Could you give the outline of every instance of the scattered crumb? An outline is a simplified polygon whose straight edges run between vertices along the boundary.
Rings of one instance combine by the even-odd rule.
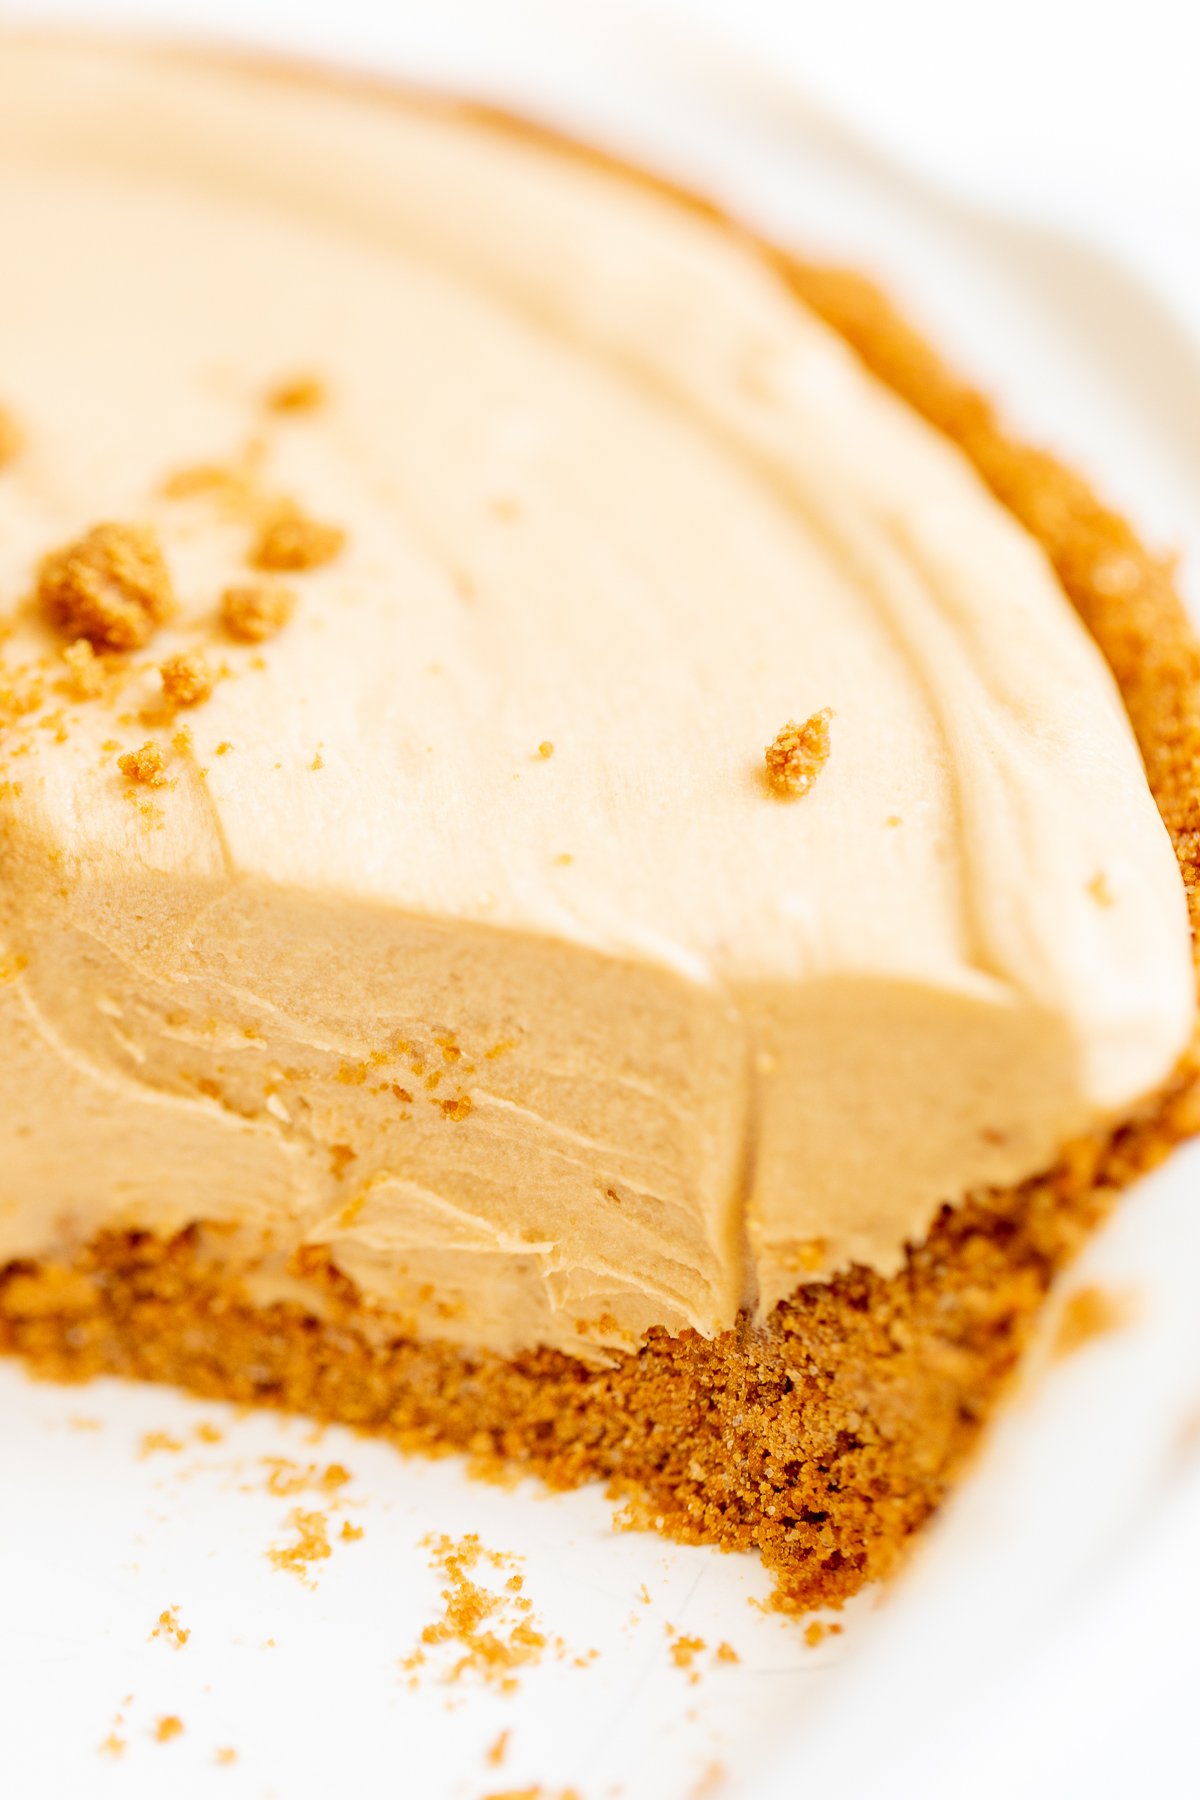
[[[125,651],[141,647],[176,608],[170,577],[153,528],[112,523],[98,524],[76,541],[42,559],[38,577],[37,598],[50,623],[74,639],[85,639],[98,649]]]
[[[215,753],[218,756],[224,756],[230,753],[234,748],[233,744],[227,741],[223,741],[217,745]]]
[[[307,1511],[297,1506],[289,1516],[289,1523],[296,1533],[296,1541],[289,1545],[271,1547],[266,1554],[274,1567],[292,1573],[308,1585],[309,1568],[312,1563],[326,1559],[332,1555],[328,1534],[328,1522],[326,1514],[316,1511]]]
[[[309,768],[314,772],[318,772],[325,766],[323,757],[318,751],[314,756]]]
[[[185,1728],[181,1719],[175,1715],[165,1715],[158,1720],[154,1733],[155,1742],[164,1743],[168,1742],[182,1734]]]
[[[96,1431],[102,1428],[101,1420],[93,1417],[82,1415],[71,1415],[68,1422],[71,1428],[78,1431]]]
[[[502,1730],[487,1751],[485,1759],[489,1766],[500,1767],[504,1762],[512,1732],[507,1728]]]
[[[553,756],[555,747],[552,741],[548,740],[542,740],[538,746],[538,756],[543,759],[548,759]]]
[[[184,1449],[184,1442],[165,1431],[154,1430],[143,1433],[138,1450],[139,1460],[143,1460],[157,1452],[177,1453]]]
[[[740,1656],[732,1646],[726,1641],[722,1641],[717,1647],[714,1653],[715,1659],[719,1662],[730,1664],[736,1664],[740,1662]]]
[[[221,1747],[216,1750],[215,1757],[217,1764],[223,1766],[230,1766],[237,1762],[237,1750],[230,1747]]]
[[[268,410],[278,414],[309,413],[318,410],[326,403],[328,396],[325,384],[320,377],[312,373],[300,373],[283,379],[268,390],[264,400]]]
[[[239,513],[253,506],[256,493],[256,484],[248,468],[231,464],[203,463],[184,467],[168,476],[161,485],[160,491],[166,499],[185,500],[201,497],[211,498],[224,503],[232,512]]]
[[[280,502],[266,517],[247,557],[252,567],[267,571],[301,572],[325,565],[336,557],[344,546],[347,536],[341,528],[313,520],[294,502]]]
[[[224,1433],[217,1426],[207,1421],[203,1421],[195,1427],[194,1435],[201,1442],[212,1445],[218,1444],[224,1441]]]
[[[150,1640],[162,1637],[172,1644],[173,1648],[180,1649],[186,1644],[191,1635],[190,1628],[185,1628],[178,1621],[178,1607],[173,1605],[165,1609],[160,1613],[158,1622],[150,1634]]]
[[[7,408],[0,406],[0,470],[16,458],[23,446],[24,436],[14,416]]]
[[[1104,871],[1098,871],[1088,884],[1088,892],[1099,906],[1107,909],[1112,907],[1116,902]]]
[[[62,659],[67,671],[59,684],[59,690],[67,698],[78,703],[98,698],[106,686],[104,665],[87,638],[80,637],[68,645],[62,652]]]
[[[352,1524],[349,1520],[343,1522],[340,1532],[341,1539],[348,1542],[361,1540],[364,1536],[364,1527]]]
[[[159,668],[164,696],[170,707],[189,708],[199,705],[211,697],[215,680],[208,664],[201,654],[193,652],[181,652],[167,659]]]
[[[118,756],[117,765],[122,775],[132,783],[159,789],[167,784],[166,765],[161,748],[150,739],[137,750]]]
[[[718,1791],[725,1781],[726,1775],[725,1767],[719,1762],[714,1761],[704,1770],[695,1786],[691,1789],[688,1800],[707,1800]]]
[[[126,1741],[114,1732],[110,1732],[98,1747],[98,1753],[115,1759],[122,1756],[126,1748]]]
[[[827,1633],[826,1625],[821,1620],[813,1619],[805,1626],[803,1635],[806,1645],[814,1648],[823,1641]]]
[[[232,637],[246,643],[260,643],[277,633],[290,619],[295,607],[295,596],[288,588],[265,583],[230,586],[222,595],[220,612],[222,625]]]
[[[696,1656],[707,1648],[706,1641],[697,1636],[678,1635],[674,1626],[667,1624],[666,1629],[668,1637],[672,1639],[670,1651],[671,1660],[677,1668],[689,1672],[689,1680],[694,1685],[699,1679],[699,1672],[693,1667]]]
[[[562,1789],[552,1792],[537,1784],[520,1788],[491,1792],[483,1796],[481,1800],[579,1800],[578,1790],[572,1788]]]
[[[272,1456],[259,1459],[267,1471],[266,1487],[268,1492],[278,1497],[291,1497],[305,1491],[313,1490],[332,1495],[352,1480],[350,1473],[340,1463],[330,1463],[323,1470],[317,1463],[297,1464],[287,1457]]]
[[[782,798],[797,799],[809,792],[828,757],[830,745],[829,722],[833,716],[832,709],[826,708],[814,714],[801,725],[789,720],[764,752],[767,781],[772,791]]]
[[[1088,1285],[1071,1294],[1065,1301],[1052,1344],[1051,1354],[1057,1360],[1070,1355],[1097,1337],[1119,1329],[1131,1322],[1135,1310],[1130,1295],[1111,1292],[1097,1285]]]
[[[471,1533],[458,1540],[442,1535],[423,1540],[432,1553],[432,1565],[446,1575],[449,1584],[442,1590],[444,1617],[424,1628],[418,1648],[401,1660],[401,1668],[411,1673],[426,1662],[426,1649],[449,1643],[461,1651],[443,1677],[453,1683],[469,1672],[499,1687],[501,1693],[512,1693],[517,1687],[516,1669],[540,1662],[550,1643],[533,1619],[532,1603],[522,1594],[523,1576],[511,1573],[501,1591],[486,1588],[469,1578],[482,1562],[499,1571],[511,1569],[520,1559],[508,1554],[484,1549],[476,1533]]]

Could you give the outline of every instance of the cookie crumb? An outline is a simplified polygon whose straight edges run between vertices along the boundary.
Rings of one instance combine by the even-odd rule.
[[[158,1720],[154,1733],[154,1740],[160,1743],[166,1743],[182,1734],[185,1728],[181,1719],[175,1715],[165,1715]]]
[[[210,698],[214,688],[214,677],[206,660],[198,652],[181,652],[165,660],[159,670],[164,696],[169,705],[178,708],[195,707]]]
[[[1107,910],[1115,904],[1115,899],[1104,871],[1099,870],[1088,883],[1088,892],[1098,905]]]
[[[105,668],[87,637],[79,637],[72,642],[62,651],[62,659],[68,671],[59,684],[60,691],[68,699],[80,703],[99,697],[105,686]]]
[[[235,1748],[229,1747],[221,1747],[216,1750],[215,1760],[219,1766],[231,1766],[236,1763],[238,1754]]]
[[[181,1649],[187,1642],[191,1636],[190,1628],[183,1627],[179,1622],[177,1606],[169,1606],[160,1613],[158,1622],[150,1634],[150,1640],[163,1637],[177,1649]]]
[[[98,1753],[116,1759],[122,1756],[126,1748],[126,1741],[114,1732],[110,1732],[98,1747]]]
[[[767,781],[772,791],[782,798],[798,799],[810,790],[828,758],[830,746],[829,722],[833,716],[832,708],[824,708],[810,716],[802,725],[788,720],[764,752]]]
[[[548,740],[544,740],[538,744],[538,756],[543,759],[548,759],[553,756],[555,747],[552,741]]]
[[[309,413],[318,410],[326,404],[328,397],[326,385],[320,377],[312,373],[299,373],[280,381],[267,391],[265,402],[268,410],[277,414],[290,414]]]
[[[328,1535],[328,1523],[325,1514],[296,1507],[289,1516],[289,1523],[296,1532],[296,1541],[289,1545],[272,1547],[267,1554],[274,1567],[294,1574],[308,1585],[309,1570],[311,1563],[329,1558],[332,1553]]]
[[[150,739],[137,750],[122,754],[117,760],[119,771],[129,782],[155,788],[161,788],[167,784],[166,765],[161,748]]]
[[[511,1736],[511,1730],[506,1728],[500,1732],[487,1751],[485,1759],[488,1765],[492,1767],[498,1767],[503,1764]]]
[[[1092,1283],[1079,1289],[1066,1298],[1054,1337],[1051,1355],[1057,1360],[1067,1357],[1097,1338],[1119,1329],[1131,1322],[1135,1310],[1129,1295],[1115,1293]]]
[[[36,596],[49,622],[75,640],[86,639],[95,649],[125,651],[142,647],[176,608],[170,576],[153,528],[115,523],[101,523],[65,547],[44,557],[39,570]]]
[[[231,586],[224,591],[221,601],[221,621],[228,634],[244,643],[260,643],[277,633],[288,622],[295,608],[295,596],[288,588],[264,583]]]
[[[294,502],[285,502],[278,505],[265,519],[251,548],[248,559],[252,566],[265,571],[302,572],[322,566],[333,560],[345,546],[346,534],[341,528],[313,520]]]
[[[24,435],[12,413],[6,407],[0,406],[0,470],[15,459],[24,446]]]

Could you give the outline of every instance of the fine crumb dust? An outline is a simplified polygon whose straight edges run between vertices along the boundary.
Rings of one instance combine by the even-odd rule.
[[[782,799],[799,799],[809,792],[828,759],[830,747],[829,723],[834,713],[828,707],[812,714],[802,725],[790,720],[782,727],[764,753],[766,777],[770,789]]]
[[[287,624],[295,609],[295,595],[287,588],[276,584],[254,583],[229,586],[222,594],[220,609],[221,624],[230,636],[243,643],[260,643],[275,635]]]
[[[121,652],[141,648],[175,609],[175,598],[169,573],[153,528],[119,523],[101,523],[67,546],[46,556],[39,567],[37,601],[49,622],[72,639],[86,639],[96,649]]]

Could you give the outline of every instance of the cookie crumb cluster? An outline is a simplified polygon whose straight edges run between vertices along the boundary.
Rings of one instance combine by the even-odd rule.
[[[295,596],[291,590],[280,585],[261,582],[228,587],[222,595],[220,609],[221,622],[227,633],[238,641],[257,644],[273,636],[288,622],[295,608]]]
[[[830,721],[833,716],[832,708],[825,708],[813,714],[801,724],[788,720],[764,751],[766,777],[770,787],[780,798],[797,799],[809,792],[828,759],[830,747]]]
[[[176,605],[171,579],[155,532],[152,527],[108,522],[94,526],[81,537],[43,559],[38,573],[37,598],[49,623],[75,640],[85,640],[96,650],[127,651],[143,647],[157,628],[174,613]]]
[[[294,502],[281,503],[264,518],[248,558],[252,567],[269,572],[303,572],[323,566],[333,560],[344,547],[346,535],[342,528],[315,520]]]
[[[167,784],[166,762],[161,747],[152,740],[147,740],[139,749],[123,754],[117,758],[118,767],[122,775],[131,783],[152,788],[161,788]]]
[[[164,698],[171,707],[183,709],[197,706],[210,698],[214,687],[214,676],[205,658],[197,652],[182,652],[168,658],[159,669]]]

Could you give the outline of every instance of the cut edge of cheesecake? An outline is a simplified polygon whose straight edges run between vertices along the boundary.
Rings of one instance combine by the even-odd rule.
[[[892,1277],[858,1266],[800,1289],[776,1306],[764,1330],[745,1321],[711,1338],[651,1329],[641,1347],[595,1368],[554,1350],[505,1357],[403,1338],[319,1246],[305,1248],[295,1275],[321,1302],[315,1312],[303,1295],[255,1302],[218,1220],[164,1238],[138,1232],[101,1234],[73,1264],[17,1262],[0,1273],[0,1348],[19,1352],[40,1372],[72,1379],[106,1371],[170,1382],[216,1397],[281,1406],[372,1429],[408,1447],[464,1449],[481,1462],[513,1460],[558,1486],[602,1479],[624,1500],[629,1518],[680,1539],[759,1551],[777,1578],[777,1604],[787,1610],[840,1602],[865,1582],[887,1574],[958,1475],[1019,1359],[1048,1286],[1122,1187],[1200,1125],[1195,1047],[1164,1090],[1120,1128],[1068,1145],[1052,1172],[946,1209]],[[960,382],[873,285],[851,272],[811,266],[762,245],[793,291],[847,341],[874,374],[965,453],[988,487],[1045,550],[1062,586],[1114,672],[1184,878],[1194,935],[1200,843],[1200,654],[1167,565],[1145,550],[1129,527],[1054,459],[1011,440],[980,393]],[[674,199],[719,218],[709,205],[670,186]],[[486,109],[491,124],[541,132]],[[665,185],[601,156],[631,178]]]

